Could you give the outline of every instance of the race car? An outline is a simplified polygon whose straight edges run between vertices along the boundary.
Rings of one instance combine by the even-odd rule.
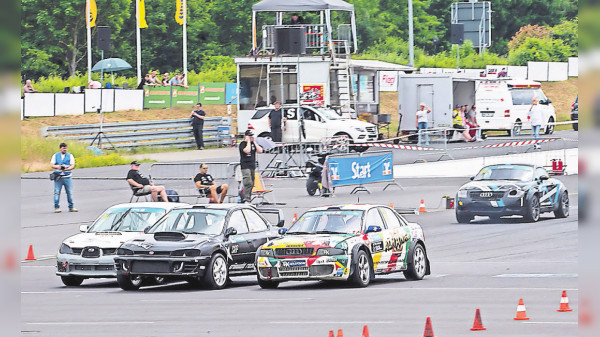
[[[317,280],[350,281],[355,287],[367,287],[376,275],[403,271],[406,278],[412,280],[419,280],[430,273],[430,265],[427,257],[423,229],[417,224],[408,222],[394,210],[386,206],[372,205],[344,205],[314,208],[305,213],[287,230],[283,228],[279,230],[283,237],[266,243],[258,250],[256,258],[258,285],[263,288],[276,288],[282,281]]]
[[[542,212],[553,212],[557,218],[566,218],[569,214],[569,199],[568,192],[565,186],[560,180],[550,177],[547,171],[542,167],[524,164],[502,164],[483,167],[476,176],[472,177],[470,182],[462,186],[456,194],[456,218],[459,223],[469,223],[476,216],[487,216],[497,221],[502,216],[520,215],[530,222],[538,221]]]
[[[60,276],[63,283],[67,286],[79,286],[86,278],[113,278],[117,276],[114,267],[114,258],[117,248],[124,242],[139,235],[146,227],[151,225],[172,208],[188,204],[174,203],[146,203],[134,203],[118,204],[107,209],[95,220],[91,226],[85,225],[80,226],[81,233],[69,237],[62,242],[57,255],[57,270],[56,275]]]
[[[255,273],[254,260],[256,249],[269,240],[280,235],[277,231],[252,205],[236,204],[211,204],[207,205],[197,205],[174,209],[167,214],[137,238],[126,242],[118,248],[114,261],[117,272],[117,280],[120,287],[125,290],[137,290],[145,280],[161,277],[167,280],[185,280],[195,285],[202,285],[214,289],[220,289],[225,287],[230,276],[251,275]],[[259,210],[263,212],[280,212],[277,210]],[[277,226],[283,226],[283,220],[278,220]]]

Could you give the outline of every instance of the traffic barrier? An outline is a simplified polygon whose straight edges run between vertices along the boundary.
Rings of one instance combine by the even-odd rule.
[[[419,209],[419,213],[425,213],[427,212],[425,207],[424,200],[425,199],[421,199]]]
[[[473,331],[482,331],[487,329],[483,326],[480,314],[480,310],[478,307],[476,310],[475,318],[473,326],[470,330]]]
[[[32,245],[29,245],[28,255],[27,256],[25,260],[26,261],[36,261],[36,257],[35,259]]]
[[[423,337],[435,337],[434,334],[430,317],[427,317],[426,320],[425,328]]]
[[[528,320],[531,318],[528,318],[526,314],[526,310],[523,299],[521,298],[518,303],[517,311],[516,316],[516,317],[512,319],[516,320]]]
[[[353,146],[371,147],[375,147],[390,148],[407,150],[418,151],[438,151],[461,150],[466,150],[488,148],[513,147],[527,146],[532,145],[551,142],[561,140],[561,138],[549,138],[545,139],[529,140],[507,142],[503,143],[472,146],[443,149],[427,147],[416,146],[395,144],[379,143],[374,143],[356,144]]]
[[[560,306],[557,312],[567,312],[574,311],[569,307],[569,303],[566,291],[563,291],[562,294],[560,304]]]
[[[366,324],[363,328],[362,336],[360,337],[370,337],[369,330],[368,331],[368,327]]]

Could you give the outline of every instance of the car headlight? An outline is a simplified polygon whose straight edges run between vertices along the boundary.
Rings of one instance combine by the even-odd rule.
[[[511,197],[521,197],[523,195],[523,191],[520,189],[512,189],[508,192],[508,196]]]
[[[457,197],[460,198],[466,198],[467,196],[467,190],[459,190],[457,194]]]
[[[326,256],[339,255],[343,255],[346,253],[345,250],[338,248],[319,248],[317,251],[316,255],[319,256]]]
[[[133,255],[133,251],[129,249],[123,248],[118,248],[116,254],[119,255]]]
[[[367,131],[363,128],[359,127],[355,127],[354,129],[359,132],[365,132]]]
[[[171,256],[178,257],[197,257],[201,255],[201,251],[197,249],[185,249],[181,250],[172,251]]]
[[[273,257],[274,255],[274,253],[272,249],[261,249],[259,253],[259,256],[264,257]]]
[[[64,254],[75,254],[71,247],[63,243],[62,243],[59,249],[59,253]]]

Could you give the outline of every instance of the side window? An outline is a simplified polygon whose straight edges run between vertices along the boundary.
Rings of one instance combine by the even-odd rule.
[[[321,122],[323,119],[320,114],[316,113],[314,113],[314,120],[318,121],[316,122]]]
[[[381,206],[380,210],[386,223],[388,228],[391,229],[398,228],[402,226],[398,218],[393,211],[387,208]]]
[[[534,90],[529,90],[519,89],[517,90],[513,90],[509,92],[511,92],[513,105],[530,105],[532,104],[532,100],[535,94]]]
[[[243,212],[246,218],[247,222],[250,232],[257,232],[264,231],[268,229],[266,222],[255,212],[251,210],[244,209]]]
[[[229,227],[234,228],[237,230],[237,234],[241,234],[246,233],[248,232],[248,228],[245,217],[243,215],[241,210],[238,210],[233,212],[229,220],[228,228]]]
[[[536,171],[535,176],[536,178],[540,178],[542,176],[550,176],[544,168],[537,168]]]
[[[379,226],[383,229],[386,229],[380,214],[376,208],[372,208],[374,209],[369,210],[366,217],[366,227],[371,226]]]

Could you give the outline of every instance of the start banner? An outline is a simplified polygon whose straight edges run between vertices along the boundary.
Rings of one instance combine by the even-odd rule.
[[[329,173],[331,178],[332,186],[342,186],[357,185],[389,181],[393,181],[393,157],[392,152],[384,151],[386,152],[375,152],[354,157],[344,156],[328,156],[327,158]]]

